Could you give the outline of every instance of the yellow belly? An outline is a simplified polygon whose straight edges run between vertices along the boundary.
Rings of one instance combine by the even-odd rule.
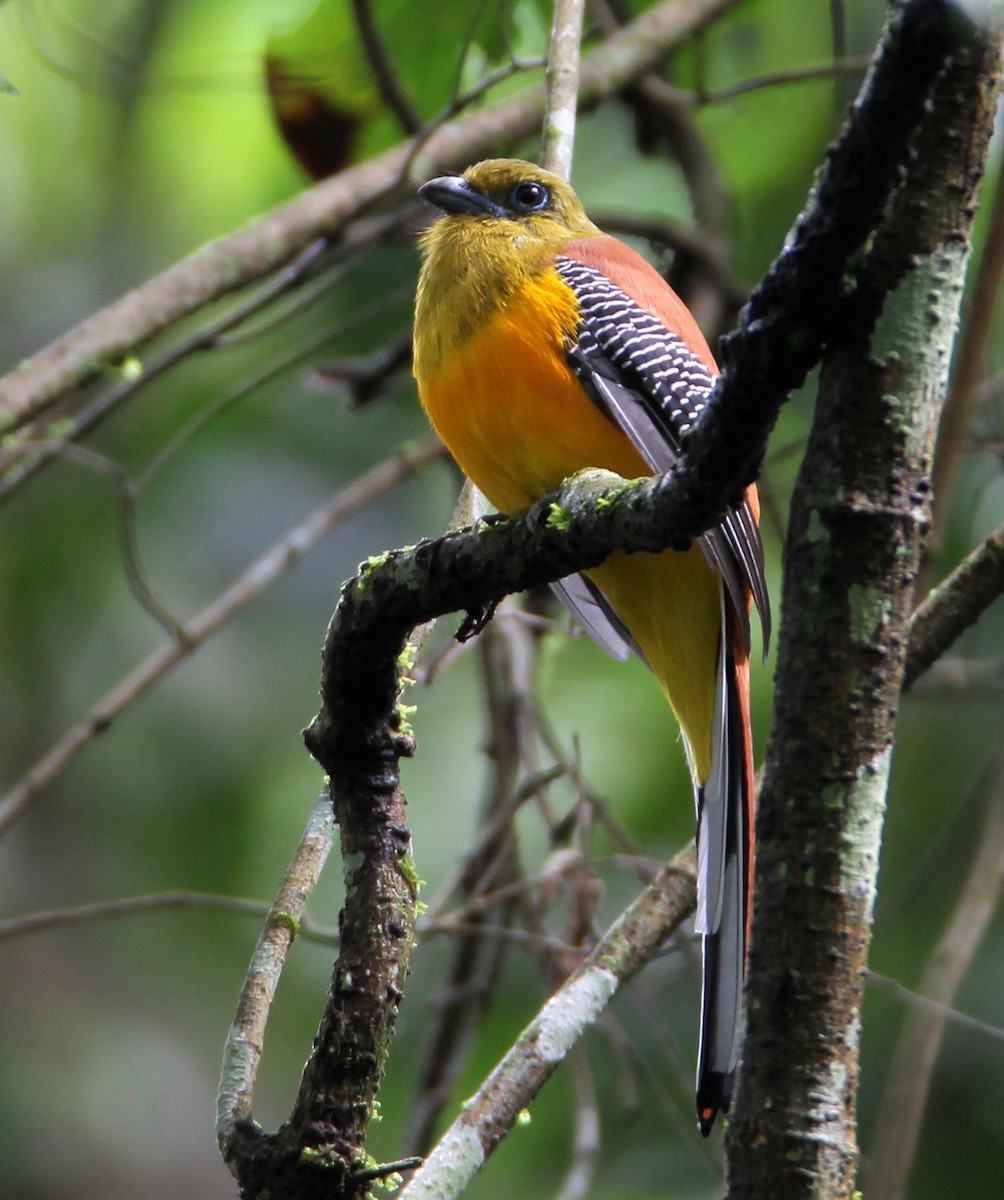
[[[566,477],[585,467],[604,467],[630,479],[650,472],[626,436],[590,401],[562,356],[553,352],[574,327],[574,315],[561,293],[544,286],[529,288],[495,314],[480,332],[452,349],[447,360],[433,366],[416,360],[420,395],[430,420],[462,469],[500,511],[516,515],[559,486]],[[617,552],[589,574],[630,630],[657,677],[683,730],[692,771],[699,784],[707,777],[710,762],[712,714],[720,616],[718,578],[696,546],[687,551],[653,554]]]

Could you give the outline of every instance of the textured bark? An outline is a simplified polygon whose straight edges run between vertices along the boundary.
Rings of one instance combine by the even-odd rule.
[[[335,744],[314,747],[322,758],[333,752],[332,798],[340,830],[346,894],[339,921],[341,939],[328,999],[290,1119],[274,1134],[266,1135],[249,1120],[239,1124],[229,1146],[231,1166],[240,1181],[242,1197],[282,1196],[289,1200],[364,1200],[380,1170],[366,1155],[365,1139],[392,1039],[409,962],[416,913],[417,881],[411,857],[411,841],[396,773],[382,770],[380,757],[340,756]],[[398,733],[395,754],[410,753],[410,739]]]
[[[744,1065],[729,1139],[731,1198],[850,1197],[857,1163],[855,1119],[860,1009],[896,713],[903,677],[913,586],[929,521],[931,459],[962,294],[968,235],[992,119],[1000,50],[994,38],[975,33],[951,54],[924,105],[912,162],[858,270],[844,328],[824,358],[816,416],[792,505],[787,541],[775,719],[758,813],[758,853]],[[932,6],[906,3],[895,16],[888,36],[898,37],[914,11]]]

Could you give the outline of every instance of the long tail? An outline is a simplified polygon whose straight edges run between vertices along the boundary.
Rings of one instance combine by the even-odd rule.
[[[749,663],[744,627],[723,589],[722,601],[723,615],[716,685],[711,770],[703,788],[698,791],[698,907],[695,927],[703,936],[703,980],[700,1042],[697,1071],[696,1104],[701,1133],[708,1136],[719,1109],[728,1110],[737,1066],[739,1026],[749,921],[752,868],[754,785],[749,700]]]

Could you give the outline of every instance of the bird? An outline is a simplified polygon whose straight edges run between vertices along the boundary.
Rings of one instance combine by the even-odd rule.
[[[519,516],[582,468],[606,468],[628,479],[667,471],[679,460],[688,433],[712,393],[718,367],[693,316],[662,276],[641,254],[593,224],[569,182],[529,162],[495,158],[423,183],[418,193],[441,213],[422,234],[413,337],[413,369],[424,412],[460,468],[500,513]],[[680,726],[694,791],[698,850],[696,929],[702,941],[702,999],[696,1087],[697,1124],[707,1137],[719,1111],[727,1111],[734,1087],[751,897],[754,791],[749,695],[750,604],[757,605],[766,648],[770,621],[756,486],[751,484],[714,527],[688,546],[652,554],[615,551],[601,565],[557,582],[555,592],[598,643],[619,659],[635,651],[652,670]]]

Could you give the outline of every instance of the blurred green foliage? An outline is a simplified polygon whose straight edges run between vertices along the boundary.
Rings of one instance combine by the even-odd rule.
[[[262,64],[267,53],[294,64],[324,48],[325,86],[360,117],[350,153],[367,154],[398,136],[360,55],[347,5],[332,4],[296,32],[312,5],[265,0],[116,0],[20,0],[0,6],[0,364],[15,362],[206,239],[228,232],[305,184],[272,120]],[[103,735],[9,830],[0,845],[0,895],[4,915],[177,888],[269,899],[322,782],[298,735],[315,710],[319,647],[340,583],[364,556],[441,529],[457,482],[441,463],[355,516]],[[220,1051],[258,926],[252,917],[174,910],[68,927],[0,944],[0,1194],[26,1200],[234,1195],[214,1144],[213,1106]],[[206,604],[252,559],[333,492],[425,428],[407,372],[393,377],[377,402],[352,411],[342,395],[305,386],[303,370],[319,361],[372,351],[407,327],[417,258],[409,235],[384,246],[346,274],[309,312],[244,343],[198,356],[146,388],[87,444],[134,475],[193,417],[284,354],[301,360],[230,406],[176,454],[138,501],[141,556],[151,587],[182,621]],[[114,480],[65,458],[0,507],[0,758],[11,783],[166,635],[130,594],[121,562]],[[904,704],[892,784],[873,967],[915,985],[967,865],[983,796],[971,794],[1001,736],[1001,687],[912,696]],[[690,1064],[696,1032],[696,954],[681,943],[614,1004],[614,1018],[682,1115],[674,1121],[646,1089],[631,1090],[616,1037],[593,1035],[586,1046],[600,1086],[604,1144],[591,1197],[714,1196],[720,1143],[700,1144],[690,1128],[688,1081],[667,1064],[665,1037]],[[610,663],[586,641],[547,635],[538,668],[541,702],[569,753],[577,745],[584,776],[653,859],[670,854],[691,835],[690,789],[675,729],[643,667]],[[728,259],[749,283],[776,253],[853,86],[839,76],[753,90],[694,110],[729,196]],[[434,895],[473,832],[485,775],[477,655],[466,650],[414,695],[419,754],[405,769],[419,870]],[[1004,1156],[1004,1052],[998,1039],[953,1029],[945,1043],[910,1196],[923,1200],[963,1191],[970,1199],[998,1197]],[[505,57],[506,40],[524,57],[546,53],[547,4],[453,4],[435,21],[414,20],[415,5],[384,0],[373,6],[403,83],[424,119]],[[750,0],[667,66],[673,84],[709,92],[832,57],[827,4]],[[581,122],[575,180],[588,206],[692,219],[680,170],[662,154],[640,154],[629,109],[616,102]],[[287,1111],[326,991],[331,950],[304,942],[293,949],[272,1022],[255,1115],[272,1127]],[[470,1192],[476,1197],[554,1195],[566,1171],[574,1094],[563,1069]],[[441,988],[448,947],[434,940],[419,949],[371,1149],[379,1158],[399,1155],[433,1001]],[[451,1113],[546,995],[546,973],[517,949],[510,951]],[[937,570],[942,573],[1004,516],[999,458],[974,452],[960,480]],[[781,520],[812,403],[807,394],[785,410],[765,478],[767,547],[775,596]],[[903,1003],[875,990],[866,1000],[861,1110],[865,1151]],[[962,1010],[1004,1026],[1004,927],[998,914],[958,1000]],[[874,0],[847,0],[847,53],[870,51],[882,16]],[[999,605],[962,644],[967,658],[993,657],[1004,643]],[[341,883],[334,863],[310,906],[316,920],[333,926]],[[754,671],[754,717],[761,750],[769,725],[770,667]],[[611,869],[601,920],[632,894],[633,875]],[[520,822],[527,861],[546,855],[538,821]],[[980,434],[999,438],[1000,412],[989,403],[980,411]],[[575,800],[565,784],[553,793],[559,811]],[[598,856],[614,849],[597,833]]]

